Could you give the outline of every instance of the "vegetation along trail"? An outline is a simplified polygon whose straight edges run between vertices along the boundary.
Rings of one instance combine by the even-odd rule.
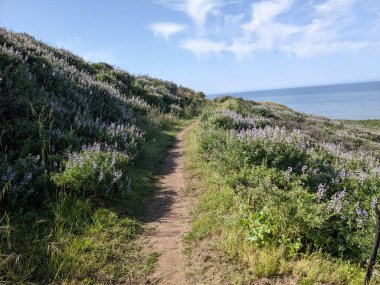
[[[184,191],[185,186],[183,168],[183,141],[185,133],[194,125],[190,125],[179,133],[173,146],[168,152],[161,169],[160,186],[148,201],[147,211],[145,215],[146,225],[148,229],[155,229],[149,232],[144,238],[153,251],[159,255],[157,269],[147,282],[149,284],[187,284],[185,276],[185,263],[183,253],[182,237],[187,232],[189,222],[187,209],[188,203]]]

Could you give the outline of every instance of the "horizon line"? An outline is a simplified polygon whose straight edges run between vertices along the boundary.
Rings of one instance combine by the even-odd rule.
[[[239,91],[221,92],[206,94],[206,96],[224,95],[227,96],[231,94],[236,94],[252,92],[257,92],[276,91],[280,90],[297,89],[307,88],[324,87],[334,86],[347,85],[359,84],[374,83],[380,83],[380,79],[375,80],[362,81],[354,82],[350,82],[330,83],[324,84],[306,85],[300,86],[286,87],[282,87],[263,89],[247,90],[243,91]]]

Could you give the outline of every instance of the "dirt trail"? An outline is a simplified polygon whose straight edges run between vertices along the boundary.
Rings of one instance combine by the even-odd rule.
[[[160,175],[160,186],[148,201],[147,207],[147,211],[144,218],[147,228],[154,228],[150,233],[144,237],[151,251],[159,253],[157,269],[154,274],[147,280],[146,284],[172,284],[178,285],[187,284],[185,276],[185,262],[183,254],[182,236],[187,232],[189,223],[188,212],[188,201],[185,196],[184,191],[185,186],[183,168],[183,140],[185,133],[194,125],[191,125],[183,130],[177,135],[175,143],[168,152],[163,163]]]

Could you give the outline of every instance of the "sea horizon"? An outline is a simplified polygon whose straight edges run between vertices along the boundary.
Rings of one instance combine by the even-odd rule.
[[[371,81],[367,82],[361,82],[337,84],[306,86],[290,88],[274,89],[261,90],[238,92],[221,93],[208,95],[208,98],[215,98],[221,96],[229,96],[262,102],[266,101],[273,102],[285,105],[299,112],[321,116],[333,119],[361,120],[380,119],[380,81]]]

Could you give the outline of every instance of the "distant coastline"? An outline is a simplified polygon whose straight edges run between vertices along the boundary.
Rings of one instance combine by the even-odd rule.
[[[285,105],[295,110],[300,112],[322,116],[334,119],[362,120],[371,119],[380,119],[380,81],[365,82],[327,85],[302,87],[242,92],[207,95],[211,99],[220,96],[228,95],[234,97],[240,97],[249,100],[274,102]]]

